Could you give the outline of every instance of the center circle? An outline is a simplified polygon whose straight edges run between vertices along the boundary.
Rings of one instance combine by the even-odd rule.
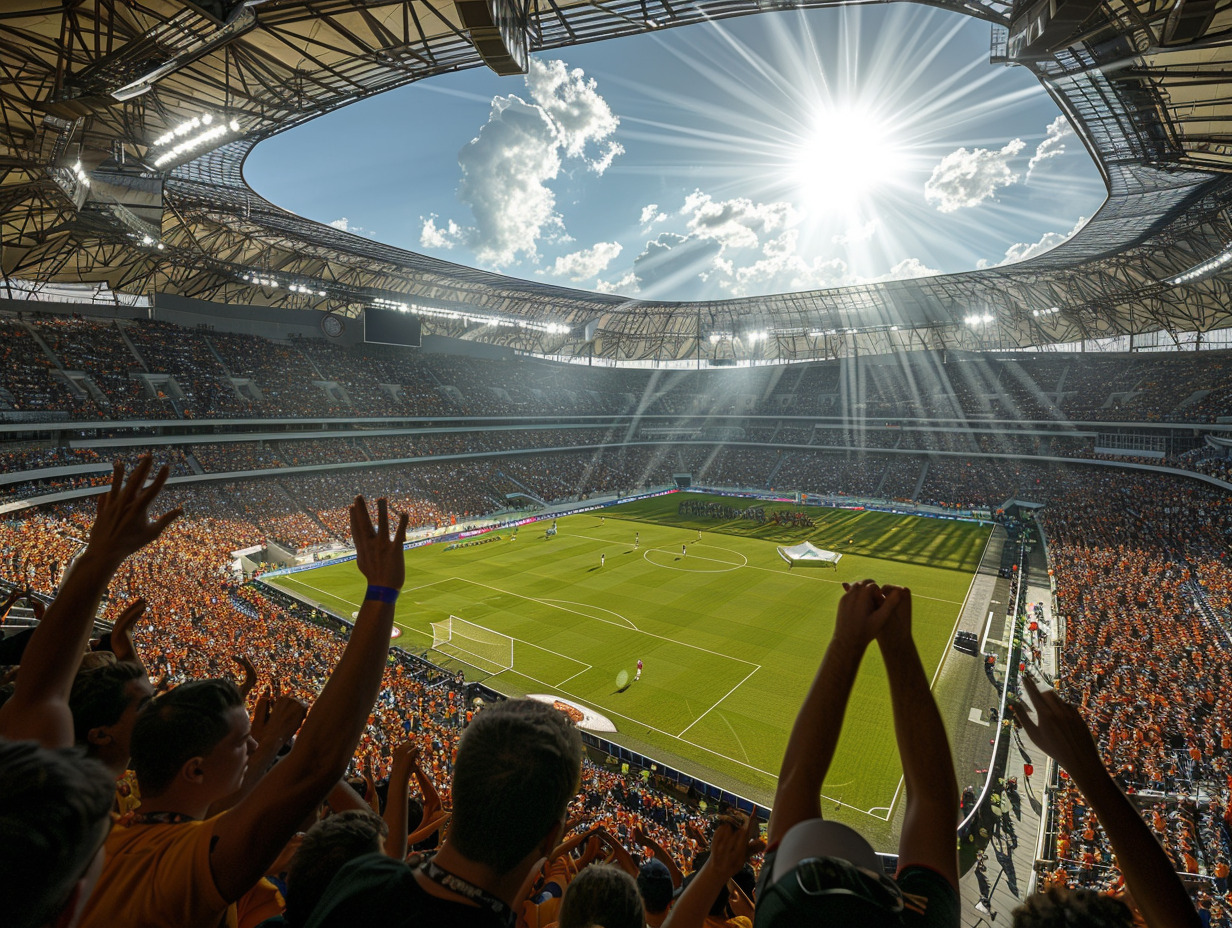
[[[688,572],[729,572],[747,565],[747,558],[738,552],[708,544],[696,544],[687,547],[694,548],[705,548],[706,554],[681,554],[673,548],[649,548],[642,553],[645,560],[657,567]],[[710,552],[720,552],[740,558],[739,562],[726,560],[712,556]]]

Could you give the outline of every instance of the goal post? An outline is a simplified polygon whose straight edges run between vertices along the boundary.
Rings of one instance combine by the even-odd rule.
[[[432,649],[489,674],[493,674],[512,669],[514,658],[514,638],[452,615],[446,621],[431,623],[433,635]]]

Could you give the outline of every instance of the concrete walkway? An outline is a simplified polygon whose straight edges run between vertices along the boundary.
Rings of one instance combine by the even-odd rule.
[[[962,905],[962,925],[966,928],[1011,923],[1011,914],[1026,898],[1032,875],[1046,801],[1044,789],[1049,759],[1025,737],[1014,736],[1010,748],[1005,776],[1018,778],[1019,787],[1017,800],[1003,799],[1001,824],[988,839],[984,849],[986,872],[980,874],[977,866],[960,878]],[[1053,645],[1054,618],[1045,558],[1038,547],[1031,555],[1027,597],[1028,609],[1033,613],[1035,603],[1043,606],[1043,618],[1039,625],[1048,635],[1048,644]],[[1040,671],[1050,680],[1055,676],[1054,649],[1050,646],[1042,648]],[[1002,627],[990,632],[990,639],[998,635],[1008,645],[1009,616]],[[984,892],[992,902],[988,912],[976,907]],[[1023,765],[1028,763],[1035,768],[1029,780],[1024,775]]]

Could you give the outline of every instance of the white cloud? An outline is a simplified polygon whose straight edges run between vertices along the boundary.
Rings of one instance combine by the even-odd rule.
[[[659,206],[654,202],[643,207],[639,221],[640,225],[647,229],[653,225],[667,220],[667,214],[659,210]]]
[[[619,121],[599,92],[594,78],[586,79],[582,69],[569,70],[561,59],[544,62],[532,58],[525,81],[532,100],[544,113],[552,126],[557,140],[567,157],[579,158],[584,156],[586,147],[591,142],[598,143],[608,140],[618,127]],[[588,167],[601,175],[616,156],[624,152],[623,145],[609,140],[601,156],[587,160]]]
[[[1023,150],[1026,143],[1016,137],[999,150],[960,148],[942,158],[925,184],[925,199],[942,212],[952,212],[959,209],[978,205],[993,196],[998,189],[1017,183],[1020,176],[1010,168],[1009,161]]]
[[[1072,127],[1064,116],[1057,116],[1047,128],[1045,137],[1037,147],[1028,164],[1027,176],[1028,180],[1038,165],[1065,152],[1065,140],[1075,134]]]
[[[799,222],[799,217],[792,205],[783,201],[771,203],[755,203],[745,197],[716,202],[709,194],[696,190],[686,198],[680,213],[689,217],[687,223],[688,230],[698,238],[714,240],[723,248],[756,248],[762,235],[793,226]]]
[[[874,219],[857,226],[849,227],[845,232],[837,234],[832,237],[833,243],[844,247],[871,239],[878,229],[878,222]]]
[[[870,283],[941,275],[942,271],[927,267],[920,259],[912,257],[903,260],[892,266],[888,273],[859,281],[863,283]]]
[[[329,226],[343,232],[369,237],[373,237],[375,233],[359,226],[351,223],[347,217],[342,217],[328,223]]]
[[[596,280],[594,287],[595,291],[606,293],[617,293],[631,295],[639,293],[640,289],[638,279],[633,271],[628,271],[620,278],[614,281]]]
[[[672,232],[662,232],[653,240],[647,242],[645,248],[634,260],[633,271],[638,281],[640,292],[652,298],[669,298],[672,294],[695,292],[721,251],[719,243],[693,235],[682,235]]]
[[[568,241],[551,184],[559,177],[564,159],[581,159],[589,170],[602,175],[624,148],[610,138],[620,123],[600,94],[593,79],[588,80],[580,69],[568,70],[563,62],[532,59],[525,79],[531,103],[515,95],[493,98],[488,121],[458,155],[462,174],[457,197],[471,209],[475,222],[473,230],[463,230],[480,262],[497,268],[508,266],[523,256],[536,259],[540,239]]]
[[[618,242],[600,242],[588,249],[583,249],[573,253],[558,257],[552,266],[538,273],[559,277],[566,277],[575,282],[580,282],[595,276],[606,269],[621,253],[622,247]]]
[[[432,214],[423,220],[420,237],[420,243],[421,247],[432,249],[450,249],[464,241],[468,232],[452,220],[438,226],[436,222],[437,218],[436,214]]]
[[[879,277],[863,277],[854,273],[841,257],[801,255],[800,217],[790,204],[783,202],[761,203],[742,198],[720,201],[698,190],[686,197],[679,214],[686,217],[687,234],[662,230],[635,258],[631,272],[615,283],[599,281],[595,288],[603,291],[640,292],[627,286],[634,283],[644,297],[668,299],[702,299],[772,292],[791,292],[940,274],[916,258],[903,259]],[[840,237],[849,242],[870,238],[878,227],[874,220],[849,229]],[[658,203],[645,206],[642,216],[650,219],[662,215]]]
[[[1086,217],[1080,217],[1073,228],[1067,232],[1050,232],[1043,235],[1036,243],[1017,243],[1011,246],[1006,250],[1004,258],[998,262],[998,266],[1024,261],[1049,251],[1075,235],[1087,222]]]

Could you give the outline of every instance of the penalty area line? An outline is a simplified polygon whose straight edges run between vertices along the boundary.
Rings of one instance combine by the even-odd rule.
[[[620,718],[651,731],[695,748],[705,753],[766,776],[777,781],[778,775],[705,746],[693,741],[675,736],[670,733],[612,709],[595,703],[584,697],[514,669],[508,672],[559,692],[583,705],[593,708],[599,713]],[[888,820],[869,811],[849,804],[823,793],[820,798],[837,805],[882,821]]]
[[[762,669],[762,665],[759,664],[717,701],[679,733],[676,737],[679,738],[683,735],[704,718],[727,698],[738,689],[754,674]]]

